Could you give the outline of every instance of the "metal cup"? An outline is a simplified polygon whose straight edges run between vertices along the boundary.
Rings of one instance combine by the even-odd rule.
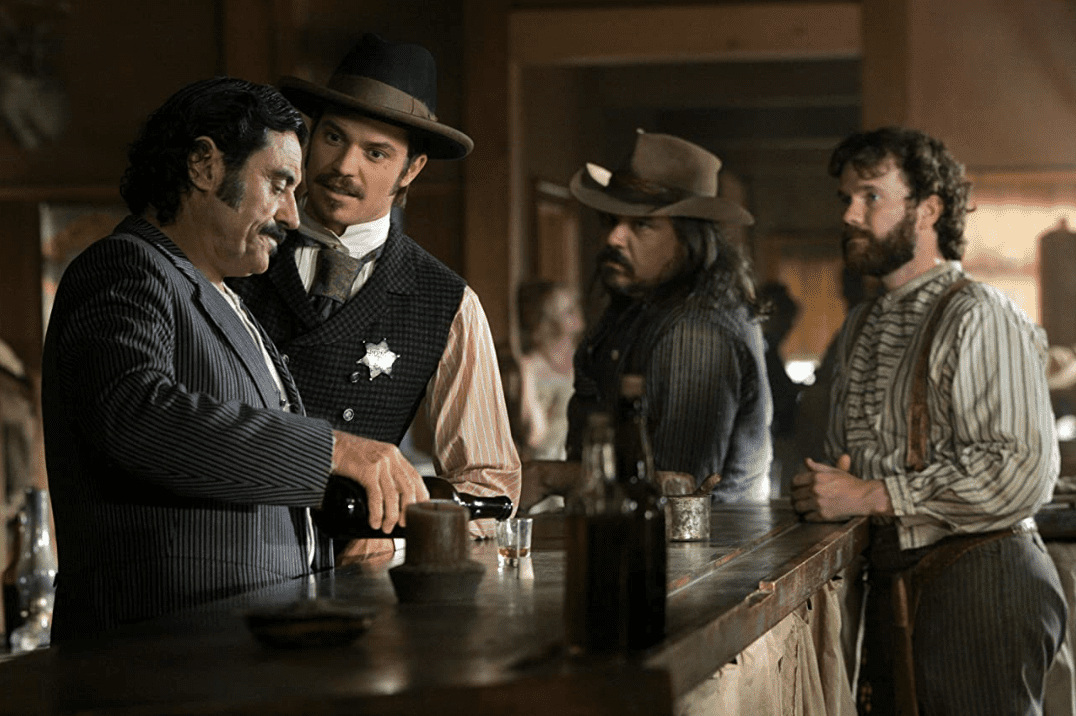
[[[710,526],[710,495],[698,495],[666,496],[666,533],[668,541],[709,541],[711,531]]]

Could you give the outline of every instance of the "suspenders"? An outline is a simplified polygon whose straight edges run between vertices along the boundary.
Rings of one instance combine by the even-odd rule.
[[[923,342],[915,367],[908,419],[908,443],[906,457],[906,468],[920,473],[926,466],[925,462],[930,432],[929,412],[926,404],[929,355],[942,314],[953,296],[971,282],[969,278],[963,277],[953,283],[937,300],[929,317]]]
[[[941,541],[914,566],[894,575],[891,587],[893,618],[892,624],[894,641],[893,668],[895,711],[899,716],[915,716],[919,715],[913,655],[913,636],[917,606],[921,595],[935,576],[944,571],[969,550],[993,540],[1013,534],[1015,528],[963,537],[952,537]],[[928,314],[921,346],[914,365],[908,415],[908,434],[905,468],[918,472],[925,468],[930,434],[930,419],[926,401],[930,353],[942,315],[955,294],[972,282],[966,275],[953,282],[935,301]],[[863,309],[855,324],[847,357],[858,341],[872,305]]]
[[[905,468],[918,472],[924,470],[930,433],[930,419],[926,401],[930,351],[943,313],[954,295],[973,281],[965,276],[952,283],[936,300],[928,316],[923,341],[915,364],[908,416],[908,433]],[[864,308],[858,316],[854,327],[847,357],[850,358],[852,350],[858,341],[869,314],[873,309],[873,304]]]

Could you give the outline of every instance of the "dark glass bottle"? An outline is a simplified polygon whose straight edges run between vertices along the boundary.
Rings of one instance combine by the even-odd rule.
[[[371,528],[368,521],[367,497],[364,488],[353,480],[334,475],[329,478],[321,507],[310,511],[314,522],[321,531],[332,539],[351,539],[389,537],[406,537],[406,528],[398,526],[389,534]],[[510,516],[513,508],[512,500],[506,496],[477,496],[472,494],[457,492],[454,486],[442,477],[422,476],[431,499],[449,500],[468,508],[471,520],[488,518],[503,520]]]
[[[568,495],[566,523],[566,561],[564,607],[566,645],[571,653],[584,655],[623,650],[627,644],[625,623],[626,617],[625,576],[630,555],[626,548],[632,520],[629,501],[616,477],[615,435],[611,416],[603,412],[589,414],[582,443],[580,484]]]
[[[624,376],[614,429],[608,415],[591,415],[583,441],[582,464],[583,479],[577,494],[570,502],[566,530],[565,629],[566,645],[573,655],[646,649],[665,637],[666,557],[665,518],[661,495],[656,486],[653,459],[647,428],[642,376]]]
[[[621,381],[617,414],[616,437],[617,478],[630,501],[631,523],[627,549],[630,553],[626,578],[627,609],[626,618],[626,644],[629,649],[642,649],[653,645],[664,639],[667,579],[664,500],[657,485],[654,463],[647,422],[644,378],[639,375],[623,375]]]

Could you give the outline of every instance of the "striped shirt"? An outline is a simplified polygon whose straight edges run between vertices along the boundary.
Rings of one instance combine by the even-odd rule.
[[[520,462],[510,430],[492,334],[477,294],[467,285],[449,331],[445,349],[438,366],[427,387],[426,413],[433,430],[434,461],[437,473],[451,482],[461,492],[484,496],[509,495],[516,502],[521,488]],[[352,256],[358,258],[377,250],[388,239],[390,215],[366,224],[349,226],[341,237],[322,227],[303,212],[301,230],[321,243],[345,245]],[[300,278],[308,291],[313,280],[318,246],[307,246],[296,249],[295,258]],[[377,262],[376,258],[363,266],[353,284],[351,296],[355,296],[374,272]],[[470,522],[471,533],[477,537],[492,537],[495,529],[493,520]]]
[[[864,479],[884,479],[896,517],[876,519],[896,522],[902,549],[922,547],[952,534],[975,533],[1004,528],[1033,515],[1050,497],[1061,465],[1046,377],[1046,335],[1000,290],[975,282],[956,293],[940,320],[929,356],[927,401],[930,425],[925,469],[917,473],[906,468],[908,416],[913,370],[924,339],[925,324],[936,299],[955,281],[964,275],[959,262],[946,262],[879,298],[855,308],[838,336],[838,361],[831,400],[833,407],[825,451],[833,461],[846,452],[852,459],[851,473]],[[850,330],[864,310],[870,311],[854,346],[850,346]]]

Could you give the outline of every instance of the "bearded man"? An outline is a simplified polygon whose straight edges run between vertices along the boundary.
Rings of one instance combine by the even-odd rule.
[[[881,279],[886,293],[853,309],[837,337],[837,359],[826,448],[828,463],[807,458],[805,471],[793,477],[793,505],[810,521],[828,521],[870,515],[869,585],[863,647],[866,655],[859,688],[860,708],[873,714],[897,713],[1002,715],[1041,713],[1045,674],[1061,642],[1067,611],[1058,576],[1032,518],[1051,497],[1060,463],[1046,376],[1046,335],[1002,292],[968,278],[960,264],[967,243],[964,231],[970,187],[963,170],[941,141],[911,129],[887,128],[851,135],[836,148],[828,170],[840,183],[839,196],[843,203],[843,251],[848,268]]]

